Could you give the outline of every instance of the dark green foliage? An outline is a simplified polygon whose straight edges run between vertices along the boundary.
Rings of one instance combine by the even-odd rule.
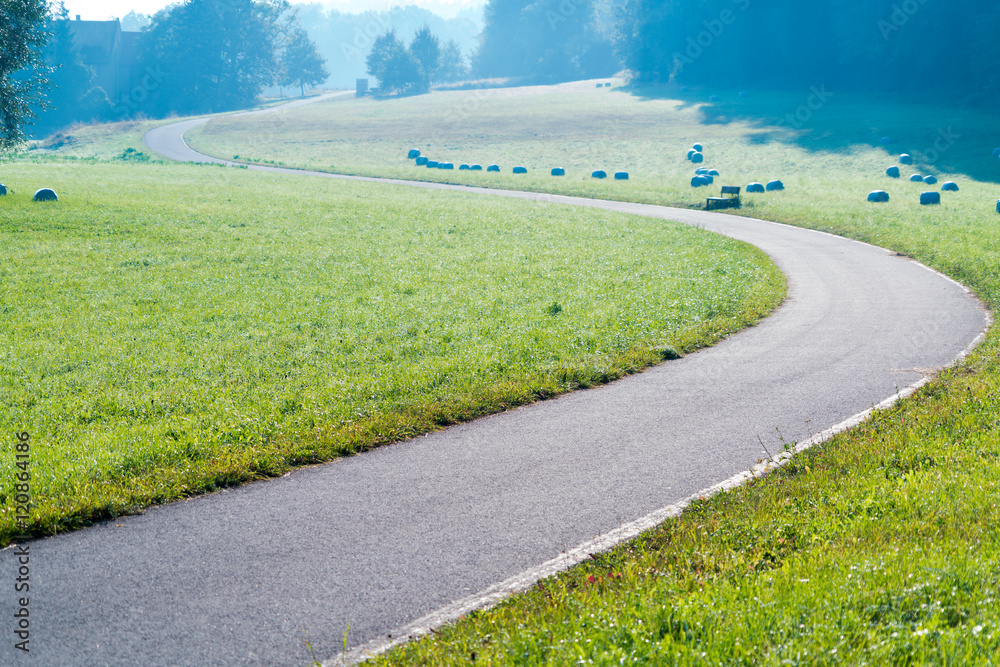
[[[282,51],[280,65],[282,73],[281,85],[299,85],[303,98],[305,95],[305,87],[318,85],[324,82],[329,76],[324,59],[318,52],[315,45],[304,30],[297,26],[292,29],[288,43]]]
[[[440,50],[440,61],[435,80],[444,83],[458,82],[469,78],[470,74],[469,68],[458,44],[455,40],[448,40]]]
[[[484,77],[513,77],[539,81],[561,81],[610,75],[620,69],[620,61],[616,58],[608,35],[613,29],[611,18],[600,12],[593,0],[539,0],[533,3],[526,0],[489,0],[484,11],[485,25],[480,46],[474,58],[473,70],[476,75]]]
[[[34,116],[32,109],[40,100],[39,93],[44,81],[44,67],[42,63],[41,50],[46,40],[44,25],[48,5],[42,0],[0,0],[0,155],[17,146],[24,140],[24,126],[31,122]]]
[[[425,67],[436,70],[439,56],[436,39],[426,28],[418,32],[409,50],[397,37],[394,30],[390,30],[375,39],[373,46],[366,59],[367,71],[379,81],[379,90],[383,95],[397,93],[401,95],[426,92],[429,88],[430,75],[426,73]]]
[[[438,38],[431,33],[428,26],[424,25],[415,35],[409,49],[411,54],[419,64],[420,76],[414,86],[417,92],[428,92],[431,82],[439,70],[441,59],[441,52]]]
[[[150,115],[191,114],[228,110],[251,105],[266,86],[273,84],[281,72],[278,47],[294,29],[294,23],[286,14],[289,4],[282,0],[188,0],[182,4],[170,6],[155,15],[140,44],[140,69],[161,72],[156,83],[144,91],[146,97],[141,110]]]
[[[1000,76],[994,67],[1000,56],[1000,43],[994,38],[1000,28],[1000,6],[986,0],[973,0],[956,8],[953,4],[913,0],[872,0],[850,3],[823,0],[807,3],[785,0],[764,3],[747,0],[629,0],[623,5],[618,46],[627,66],[646,81],[738,86],[750,80],[761,87],[796,88],[823,84],[831,90],[870,90],[900,92],[916,96],[960,95],[963,101],[994,102],[1000,99]]]

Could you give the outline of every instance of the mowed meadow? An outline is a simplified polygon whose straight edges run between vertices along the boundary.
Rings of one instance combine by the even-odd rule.
[[[376,664],[995,664],[1000,647],[998,493],[1000,489],[1000,374],[997,336],[993,331],[973,354],[904,402],[811,451],[766,478],[692,506],[684,515],[634,541],[504,602],[381,657]],[[813,89],[782,93],[664,89],[599,89],[591,82],[546,89],[441,93],[410,100],[340,100],[271,119],[231,119],[205,126],[191,140],[207,153],[352,173],[402,177],[697,207],[721,186],[782,179],[785,191],[746,196],[740,213],[866,240],[913,257],[971,287],[991,310],[1000,299],[1000,162],[990,154],[1000,143],[994,119],[986,113]],[[437,160],[502,165],[501,174],[420,169],[405,158],[412,147]],[[694,141],[705,144],[706,166],[721,171],[713,186],[695,189],[689,184],[695,168],[684,156]],[[941,206],[919,206],[919,194],[956,181],[959,192],[942,192]],[[630,171],[630,181],[598,181],[589,176],[594,169]],[[869,191],[889,191],[890,203],[868,203]],[[937,176],[936,185],[909,182],[912,173]],[[251,126],[258,140],[250,146],[236,140]],[[890,165],[901,166],[902,179],[884,175]],[[899,164],[900,153],[913,155],[913,166]],[[528,175],[512,175],[514,165],[528,166]],[[567,169],[564,178],[548,175],[556,166]]]
[[[31,433],[32,532],[47,535],[101,518],[350,454],[570,390],[599,384],[709,343],[758,320],[782,301],[785,281],[765,255],[751,247],[682,225],[577,208],[380,185],[264,174],[237,168],[146,163],[139,146],[115,160],[27,159],[4,165],[2,180],[13,192],[0,199],[0,236],[6,252],[0,270],[0,431]],[[16,532],[13,436],[0,443],[0,542],[7,543]],[[42,185],[57,189],[60,202],[33,203],[30,195]]]

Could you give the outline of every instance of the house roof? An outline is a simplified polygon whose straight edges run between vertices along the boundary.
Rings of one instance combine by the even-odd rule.
[[[77,48],[84,64],[91,65],[111,63],[121,32],[119,21],[114,21],[70,21],[69,25]]]

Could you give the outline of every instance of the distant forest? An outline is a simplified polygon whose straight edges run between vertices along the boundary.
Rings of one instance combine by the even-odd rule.
[[[848,3],[829,0],[630,0],[620,7],[616,48],[624,63],[641,81],[787,89],[802,86],[825,85],[842,89],[914,94],[965,103],[1000,102],[1000,6],[993,0],[970,0],[958,4],[939,0],[856,0]]]

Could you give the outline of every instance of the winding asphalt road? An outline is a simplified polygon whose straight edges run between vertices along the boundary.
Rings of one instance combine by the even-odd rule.
[[[918,264],[883,249],[816,232],[746,218],[652,206],[407,182],[397,187],[425,187],[594,207],[690,223],[764,248],[789,278],[789,300],[764,322],[711,348],[603,387],[522,408],[355,457],[292,472],[284,477],[168,505],[65,535],[31,542],[31,657],[12,649],[14,553],[5,549],[0,560],[2,665],[302,665],[311,659],[302,642],[307,637],[319,659],[336,657],[346,630],[350,646],[371,648],[420,618],[446,607],[443,619],[478,603],[480,591],[500,592],[537,576],[539,564],[690,496],[755,465],[763,455],[761,441],[772,454],[786,442],[800,442],[879,403],[956,359],[981,335],[990,317],[963,287]],[[160,128],[146,137],[150,148],[173,159],[205,161],[184,144],[181,133],[200,119]],[[294,173],[296,178],[338,178],[330,175]],[[279,178],[292,178],[290,170],[268,169]]]

